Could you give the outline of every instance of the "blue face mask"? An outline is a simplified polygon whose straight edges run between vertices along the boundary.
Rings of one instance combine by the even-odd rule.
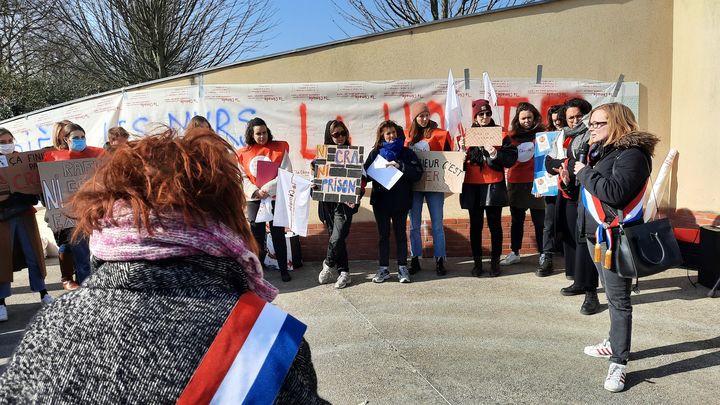
[[[83,151],[86,147],[86,139],[72,139],[70,144],[69,146],[70,150],[75,151]]]

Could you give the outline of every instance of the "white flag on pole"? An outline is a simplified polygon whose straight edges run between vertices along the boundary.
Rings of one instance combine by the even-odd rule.
[[[450,69],[449,73],[447,86],[445,108],[445,128],[450,133],[451,139],[455,140],[456,144],[458,139],[462,134],[463,130],[461,122],[462,120],[462,110],[459,97],[456,90],[453,75]]]
[[[307,236],[309,209],[309,205],[312,182],[302,177],[283,169],[279,169],[277,187],[276,204],[273,222],[273,226],[283,226],[288,228],[293,232],[301,236]]]
[[[488,101],[493,108],[494,112],[493,116],[497,125],[504,126],[503,115],[498,111],[497,106],[497,95],[491,80],[487,72],[483,72],[483,84],[484,94],[483,98]]]

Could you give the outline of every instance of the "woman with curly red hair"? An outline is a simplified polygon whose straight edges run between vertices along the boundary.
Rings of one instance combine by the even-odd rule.
[[[276,297],[278,290],[264,279],[253,236],[244,214],[245,202],[239,165],[232,146],[209,129],[195,127],[180,137],[172,130],[129,143],[110,154],[73,196],[69,207],[77,221],[75,237],[89,237],[95,269],[81,289],[61,297],[35,317],[0,382],[0,402],[29,402],[106,403],[119,399],[131,403],[195,403],[193,394],[214,392],[206,403],[226,394],[239,398],[245,385],[223,380],[247,377],[242,383],[259,384],[264,396],[280,403],[326,404],[317,394],[317,381],[303,329],[291,336],[277,328],[280,310],[268,303]],[[283,347],[296,349],[275,354],[284,362],[271,375],[251,372],[252,367],[235,367],[231,360],[243,353],[254,356],[273,340],[253,341],[260,345],[247,352],[243,342],[234,345],[240,332],[257,326],[265,318],[263,325],[283,336]],[[206,356],[219,361],[207,363]],[[207,381],[219,382],[211,387]],[[263,308],[259,314],[252,309]]]

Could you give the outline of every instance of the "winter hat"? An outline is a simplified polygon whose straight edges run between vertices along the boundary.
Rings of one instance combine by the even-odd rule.
[[[413,103],[410,110],[411,114],[411,118],[413,119],[415,118],[423,112],[429,112],[429,110],[427,104],[423,102],[415,102],[417,103]]]
[[[484,99],[480,99],[472,101],[472,108],[473,112],[472,119],[474,120],[477,115],[482,112],[490,112],[492,115],[492,110],[489,101]]]

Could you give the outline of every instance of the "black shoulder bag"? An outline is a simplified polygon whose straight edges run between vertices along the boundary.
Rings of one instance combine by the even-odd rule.
[[[654,220],[646,223],[623,225],[623,210],[616,210],[619,222],[618,233],[615,243],[614,264],[617,274],[624,278],[637,278],[649,276],[681,265],[683,261],[679,247],[668,218]],[[615,167],[613,163],[613,176],[615,173]]]

